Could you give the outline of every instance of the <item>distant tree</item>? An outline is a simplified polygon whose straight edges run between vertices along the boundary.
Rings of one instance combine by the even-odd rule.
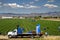
[[[41,16],[35,16],[34,19],[40,19]]]
[[[40,16],[39,16],[40,18],[42,17]]]

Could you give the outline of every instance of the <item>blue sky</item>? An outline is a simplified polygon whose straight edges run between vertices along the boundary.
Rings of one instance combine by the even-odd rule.
[[[60,11],[60,0],[0,0],[0,13],[44,13],[49,12]]]

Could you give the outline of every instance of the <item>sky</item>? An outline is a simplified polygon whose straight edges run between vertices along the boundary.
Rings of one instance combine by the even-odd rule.
[[[60,11],[60,0],[0,0],[0,13],[42,13],[51,12]]]

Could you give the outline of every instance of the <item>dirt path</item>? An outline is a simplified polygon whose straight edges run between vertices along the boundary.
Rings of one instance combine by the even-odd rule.
[[[44,36],[44,38],[32,38],[34,39],[30,38],[13,38],[9,39],[8,36],[6,36],[0,35],[0,40],[60,40],[60,36],[46,36],[48,37]]]
[[[43,38],[46,40],[60,40],[60,36],[48,36]]]
[[[47,20],[56,21],[60,21],[60,19],[40,19],[43,20]]]

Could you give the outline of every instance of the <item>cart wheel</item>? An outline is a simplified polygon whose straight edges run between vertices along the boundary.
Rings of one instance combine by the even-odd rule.
[[[10,35],[8,35],[8,38],[12,38],[12,36]]]
[[[31,37],[32,38],[34,38],[33,34]]]

